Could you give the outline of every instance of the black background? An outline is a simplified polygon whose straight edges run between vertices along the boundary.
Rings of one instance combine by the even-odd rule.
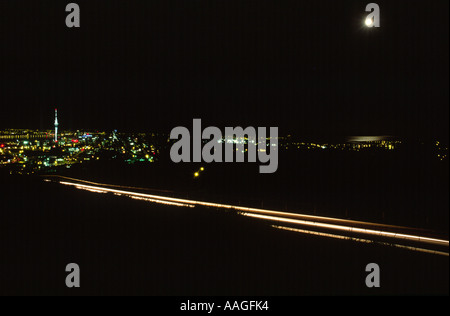
[[[201,118],[204,126],[278,126],[281,134],[327,136],[350,135],[389,135],[448,139],[449,76],[448,53],[448,1],[377,1],[381,8],[381,29],[364,27],[366,1],[194,0],[189,1],[77,0],[81,10],[81,29],[68,29],[65,24],[67,1],[0,1],[0,128],[53,128],[54,108],[58,107],[61,130],[169,131],[175,126],[191,126],[193,118]],[[191,213],[119,197],[80,192],[31,177],[12,177],[5,173],[0,204],[0,295],[264,295],[419,295],[448,294],[448,258],[375,245],[363,245],[275,231],[266,225],[200,207]],[[262,176],[246,165],[210,166],[197,183],[191,176],[197,166],[186,164],[177,169],[173,163],[151,166],[146,174],[136,167],[133,174],[124,166],[102,164],[89,166],[80,174],[92,180],[98,172],[99,181],[126,184],[165,190],[169,183],[210,195],[220,193],[230,198],[252,194],[259,199],[283,201],[293,199],[314,205],[304,209],[323,215],[329,205],[330,216],[370,217],[400,224],[418,223],[426,228],[443,227],[448,236],[448,168],[415,143],[392,154],[312,153],[282,153],[279,173]],[[81,264],[83,288],[73,291],[65,287],[65,265],[71,261]],[[365,286],[365,265],[373,261],[382,267],[382,288],[373,291]],[[181,301],[176,299],[169,307],[177,310]]]
[[[81,10],[81,29],[68,29],[65,24],[67,1],[26,1],[2,1],[0,5],[0,58],[1,104],[0,127],[52,129],[54,107],[60,110],[60,129],[118,129],[124,131],[168,131],[177,125],[191,126],[193,118],[202,118],[205,125],[228,126],[279,126],[282,132],[315,135],[382,135],[448,137],[448,28],[448,1],[377,1],[381,9],[381,28],[364,27],[366,1],[257,1],[253,0],[209,1],[121,1],[113,0],[77,1]]]

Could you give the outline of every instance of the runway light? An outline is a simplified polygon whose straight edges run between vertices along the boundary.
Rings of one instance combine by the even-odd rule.
[[[199,177],[199,173],[197,171],[194,175],[195,177]]]
[[[203,171],[205,170],[204,167],[201,167],[200,170]]]
[[[366,26],[370,27],[371,25],[372,27],[373,22],[374,21],[370,18],[367,18],[365,21]]]

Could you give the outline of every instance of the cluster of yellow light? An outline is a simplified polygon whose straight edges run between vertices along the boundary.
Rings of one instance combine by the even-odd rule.
[[[439,155],[438,153],[438,158],[442,161],[446,159],[447,157],[447,155]]]
[[[204,166],[203,168],[202,166],[199,170],[194,173],[194,177],[196,178],[199,177],[201,172],[205,170]]]

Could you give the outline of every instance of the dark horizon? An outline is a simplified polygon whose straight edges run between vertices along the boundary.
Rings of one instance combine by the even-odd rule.
[[[392,135],[402,137],[424,137],[448,139],[449,127],[448,1],[380,1],[382,27],[378,29],[363,27],[366,1],[347,0],[306,3],[295,1],[232,1],[211,3],[176,1],[155,2],[135,1],[81,1],[81,29],[65,28],[65,4],[58,1],[39,1],[1,2],[0,8],[5,15],[0,22],[2,102],[0,128],[21,128],[52,129],[54,107],[59,109],[61,129],[86,129],[136,131],[168,131],[177,126],[192,126],[192,118],[201,118],[205,126],[278,126],[281,132],[302,135],[330,136],[341,135]]]

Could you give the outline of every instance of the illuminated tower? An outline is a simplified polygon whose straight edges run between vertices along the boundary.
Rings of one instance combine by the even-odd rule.
[[[58,142],[58,126],[59,126],[57,114],[57,109],[55,109],[55,124],[54,122],[55,130],[55,142]]]

